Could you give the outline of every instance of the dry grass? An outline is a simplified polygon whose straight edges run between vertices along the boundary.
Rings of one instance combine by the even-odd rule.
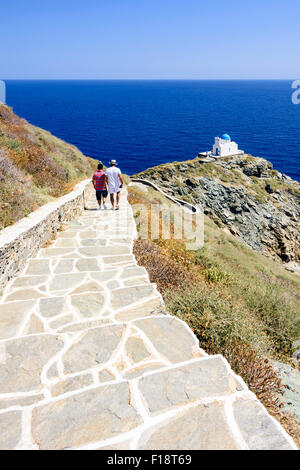
[[[287,272],[278,264],[247,248],[231,236],[226,234],[211,221],[207,221],[205,229],[205,248],[196,252],[186,251],[184,241],[172,240],[137,240],[133,249],[139,264],[145,266],[152,282],[156,282],[170,313],[186,321],[197,336],[201,347],[211,354],[220,353],[226,357],[234,371],[241,376],[266,407],[271,414],[276,417],[300,446],[299,425],[294,418],[281,411],[281,404],[277,396],[283,391],[281,382],[268,359],[275,357],[288,362],[291,354],[291,341],[298,336],[297,313],[299,311],[298,278]],[[132,204],[149,204],[157,199],[157,194],[150,189],[145,193],[131,186],[129,199]],[[289,287],[289,297],[285,298],[283,294]]]
[[[167,289],[171,287],[174,289],[180,288],[184,282],[188,280],[188,273],[184,269],[182,270],[177,262],[173,260],[168,256],[164,254],[163,250],[156,244],[148,240],[135,241],[134,252],[140,264],[146,267],[151,279],[155,279],[155,281],[161,290]]]
[[[0,104],[0,192],[1,196],[0,207],[0,229],[10,225],[52,199],[60,196],[72,190],[75,184],[81,180],[90,177],[97,162],[84,156],[77,148],[53,136],[48,132],[33,126],[17,116],[7,106]]]
[[[282,425],[293,438],[300,449],[300,434],[299,425],[293,417],[281,411],[282,406],[278,396],[283,393],[282,383],[265,354],[270,347],[268,339],[258,321],[251,315],[243,316],[237,305],[232,305],[229,299],[225,300],[208,286],[198,285],[199,277],[193,275],[193,270],[174,260],[163,247],[148,240],[139,240],[135,242],[134,253],[139,263],[147,268],[151,282],[156,282],[166,304],[167,310],[171,313],[186,321],[197,336],[201,347],[211,354],[223,354],[226,358],[235,372],[240,375],[268,410]]]

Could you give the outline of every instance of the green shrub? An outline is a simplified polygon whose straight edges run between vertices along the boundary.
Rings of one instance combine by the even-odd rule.
[[[205,270],[204,271],[204,276],[207,281],[211,283],[221,283],[219,282],[229,283],[230,279],[230,275],[225,271],[221,268],[217,267],[211,267]]]
[[[164,296],[168,310],[172,314],[188,322],[191,327],[200,340],[200,345],[207,351],[213,353],[225,353],[228,343],[235,340],[249,345],[252,344],[261,352],[267,353],[270,343],[261,325],[253,315],[245,315],[239,305],[232,303],[230,296],[224,298],[219,291],[211,287],[202,284],[192,288],[186,287],[176,292],[169,290],[163,294]]]
[[[256,283],[248,286],[244,291],[245,302],[250,311],[255,312],[257,317],[262,320],[267,335],[272,339],[274,350],[279,355],[283,353],[290,355],[292,352],[292,344],[300,335],[300,319],[297,305],[289,297],[284,288],[274,283],[269,283],[265,282],[260,284]]]

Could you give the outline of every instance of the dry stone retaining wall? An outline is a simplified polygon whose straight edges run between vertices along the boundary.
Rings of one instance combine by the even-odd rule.
[[[69,221],[80,214],[84,208],[84,201],[90,194],[92,190],[91,180],[85,180],[77,185],[72,192],[54,201],[43,206],[18,222],[0,232],[0,295],[7,283],[11,278],[23,269],[26,263],[27,259],[35,255],[45,242],[51,239],[53,235],[59,228],[61,224]]]

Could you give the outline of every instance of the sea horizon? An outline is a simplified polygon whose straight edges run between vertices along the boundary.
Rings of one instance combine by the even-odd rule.
[[[297,155],[300,142],[298,129],[299,107],[291,103],[292,79],[205,79],[181,78],[165,79],[160,78],[66,79],[4,79],[7,90],[7,103],[18,114],[33,124],[46,129],[64,140],[77,146],[86,155],[106,162],[112,158],[118,159],[122,170],[131,175],[149,167],[172,161],[181,161],[195,158],[198,153],[212,149],[214,137],[227,132],[245,153],[265,158],[273,163],[274,168],[300,181],[300,174]]]
[[[29,81],[278,81],[291,82],[295,80],[295,76],[291,78],[220,78],[158,78],[16,78],[2,78],[3,81],[22,81],[20,82]]]

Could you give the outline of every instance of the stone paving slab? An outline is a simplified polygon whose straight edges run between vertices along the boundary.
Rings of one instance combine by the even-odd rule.
[[[62,361],[65,374],[79,372],[97,367],[108,362],[119,345],[126,328],[125,325],[111,325],[109,326],[92,328],[82,333],[79,337],[76,342],[72,344],[71,348],[66,351],[62,357]]]
[[[203,360],[199,360],[185,365],[155,373],[143,377],[139,380],[138,387],[150,414],[166,411],[175,406],[187,404],[189,402],[213,396],[224,396],[232,394],[236,392],[238,386],[233,375],[229,374],[222,357],[213,357]]]
[[[131,399],[129,385],[125,382],[115,384],[89,390],[40,407],[35,407],[33,411],[32,420],[32,431],[33,439],[37,444],[41,450],[46,449],[60,449],[69,448],[82,445],[92,441],[109,438],[118,434],[129,431],[140,424],[142,420],[134,406],[130,403]]]
[[[19,407],[19,406],[23,407],[34,404],[35,403],[40,402],[45,398],[45,394],[32,394],[32,395],[21,397],[23,396],[21,396],[17,398],[14,397],[10,398],[6,398],[0,399],[0,410],[2,410],[14,407]]]
[[[41,375],[43,368],[50,359],[63,348],[64,344],[63,340],[54,335],[44,334],[24,336],[16,339],[11,339],[0,343],[1,358],[0,367],[0,394],[26,392],[39,390],[42,388]]]
[[[199,350],[198,341],[192,333],[185,323],[174,317],[166,316],[164,317],[152,318],[148,318],[135,321],[134,325],[138,328],[149,337],[150,337],[155,348],[165,358],[172,363],[176,363],[181,362],[205,355],[204,351]]]
[[[21,437],[22,427],[22,413],[19,411],[11,411],[6,413],[0,414],[0,430],[1,428],[0,437],[0,450],[14,450],[18,443]]]
[[[150,281],[145,267],[138,266],[132,251],[136,231],[133,216],[124,191],[122,195],[120,211],[99,211],[94,196],[87,201],[87,209],[52,241],[51,245],[40,250],[34,259],[29,259],[23,272],[7,285],[0,300],[0,449],[282,449],[296,448],[291,439],[267,412],[221,356],[209,356],[201,349],[195,336],[184,322],[167,314],[160,294]]]
[[[237,450],[238,448],[231,432],[225,416],[224,407],[223,403],[214,402],[206,406],[200,405],[185,412],[179,414],[172,418],[168,419],[158,426],[154,426],[143,433],[139,440],[137,448],[143,450],[179,450],[183,449],[188,450]]]
[[[26,316],[32,311],[34,307],[36,302],[32,300],[20,302],[15,302],[0,304],[0,339],[10,338],[16,336],[24,323]]]
[[[290,445],[282,435],[278,433],[278,428],[275,422],[269,419],[264,412],[262,406],[254,401],[247,398],[242,398],[235,401],[233,407],[234,417],[245,441],[251,450],[263,450],[290,449]]]

